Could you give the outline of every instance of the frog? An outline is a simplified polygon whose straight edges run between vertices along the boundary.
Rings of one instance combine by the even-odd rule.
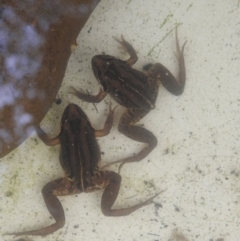
[[[154,134],[142,126],[135,124],[148,114],[151,110],[155,108],[155,104],[157,99],[159,88],[162,84],[172,95],[178,96],[183,93],[185,86],[186,75],[184,55],[184,50],[186,42],[183,44],[181,50],[176,27],[175,35],[176,39],[176,56],[178,61],[179,69],[178,78],[175,78],[171,72],[166,67],[160,63],[153,64],[148,67],[147,74],[131,67],[137,62],[138,58],[137,54],[132,45],[121,36],[121,40],[114,38],[127,52],[130,57],[125,61],[110,55],[102,54],[93,56],[91,63],[93,72],[95,77],[101,86],[98,95],[92,95],[80,91],[73,87],[71,89],[71,93],[78,97],[81,100],[92,103],[100,103],[105,97],[108,94],[120,105],[126,108],[120,119],[118,126],[118,131],[131,139],[142,143],[146,143],[146,146],[138,153],[133,156],[127,157],[105,165],[106,167],[116,163],[121,163],[121,167],[125,163],[142,161],[157,145],[158,141]]]
[[[140,203],[126,208],[114,209],[112,207],[117,198],[121,184],[121,176],[117,173],[112,171],[100,170],[101,153],[97,138],[109,134],[113,124],[113,119],[115,108],[109,107],[109,113],[102,130],[95,130],[92,126],[86,114],[78,105],[71,103],[64,110],[61,121],[59,134],[55,138],[50,138],[41,127],[37,127],[36,131],[39,137],[46,145],[51,146],[60,144],[60,153],[59,158],[61,166],[64,170],[65,176],[57,179],[46,184],[42,190],[43,199],[49,212],[55,221],[55,223],[39,229],[27,231],[9,233],[5,234],[18,236],[27,235],[43,236],[48,235],[58,230],[64,226],[65,222],[65,217],[63,208],[57,196],[75,195],[83,192],[87,193],[99,190],[104,189],[101,202],[101,207],[102,213],[106,216],[126,216],[143,207],[152,203],[154,199],[160,194],[160,192]]]

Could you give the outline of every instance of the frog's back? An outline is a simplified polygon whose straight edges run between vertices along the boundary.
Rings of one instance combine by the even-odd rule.
[[[154,108],[155,101],[152,101],[156,98],[152,98],[152,87],[148,80],[148,76],[144,73],[131,67],[126,61],[117,60],[117,62],[114,62],[109,69],[108,74],[108,91],[111,95],[113,99],[120,104],[128,108],[136,108],[149,109]],[[111,70],[114,69],[114,71]]]
[[[86,190],[89,184],[91,178],[96,172],[98,168],[98,163],[100,160],[100,151],[99,146],[95,137],[95,131],[88,120],[85,114],[83,115],[77,115],[76,118],[69,118],[62,123],[61,133],[60,138],[61,145],[60,160],[62,166],[68,178],[77,185],[81,192],[82,191]]]
[[[127,62],[108,55],[98,55],[93,57],[92,64],[95,76],[103,87],[104,91],[108,92],[117,103],[128,108],[136,108],[149,109],[154,108],[155,100],[156,98],[152,96],[154,86],[148,81],[148,77],[146,74],[131,67]]]

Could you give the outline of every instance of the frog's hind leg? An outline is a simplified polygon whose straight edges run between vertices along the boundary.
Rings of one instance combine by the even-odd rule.
[[[157,146],[157,142],[158,142],[156,137],[153,133],[146,129],[140,126],[135,125],[135,123],[145,116],[150,110],[138,109],[127,109],[122,116],[118,127],[119,132],[132,139],[139,142],[145,143],[148,145],[137,154],[133,156],[121,159],[110,163],[104,166],[104,168],[111,165],[118,163],[121,163],[121,167],[124,163],[136,162],[140,161],[144,158]]]
[[[65,223],[65,217],[63,208],[57,196],[68,195],[79,193],[79,191],[75,188],[77,187],[66,178],[61,178],[54,181],[48,183],[43,187],[42,192],[45,203],[50,213],[55,220],[56,222],[53,224],[43,228],[35,230],[22,232],[11,233],[5,234],[7,235],[13,235],[18,236],[27,235],[44,236],[52,233],[63,227]]]
[[[127,208],[117,209],[112,209],[112,207],[116,200],[118,195],[121,183],[121,177],[118,173],[107,171],[105,172],[100,172],[101,175],[107,185],[105,185],[105,189],[102,197],[101,206],[102,211],[105,216],[126,216],[140,208],[150,204],[153,203],[153,199],[159,195],[160,193],[157,194],[151,197],[145,201],[135,205]],[[102,178],[101,181],[103,181]]]

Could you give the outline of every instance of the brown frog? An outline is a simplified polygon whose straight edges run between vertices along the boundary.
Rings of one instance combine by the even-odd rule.
[[[129,43],[122,37],[121,41],[116,39],[126,50],[131,57],[126,61],[121,60],[109,55],[97,55],[92,58],[92,68],[96,78],[102,87],[97,95],[91,95],[80,92],[73,88],[73,94],[74,94],[81,99],[88,102],[101,102],[108,93],[115,101],[121,105],[127,108],[121,117],[118,129],[121,133],[134,140],[149,144],[144,149],[134,156],[115,161],[114,163],[123,163],[139,161],[146,157],[157,145],[157,139],[153,133],[142,127],[135,125],[142,118],[149,113],[151,109],[155,108],[155,103],[157,98],[159,87],[161,84],[170,92],[175,95],[179,95],[183,93],[184,89],[186,76],[185,71],[184,50],[185,42],[180,51],[180,48],[176,30],[176,47],[179,66],[179,72],[177,80],[163,64],[157,63],[151,66],[146,74],[132,68],[132,66],[138,59],[136,52],[130,43]],[[112,163],[105,166],[105,167],[114,164]]]
[[[144,206],[151,204],[153,200],[159,193],[141,203],[128,208],[118,209],[111,209],[118,195],[121,182],[121,176],[117,173],[110,171],[100,171],[98,168],[101,159],[99,146],[96,137],[100,137],[109,134],[113,121],[114,109],[109,111],[109,114],[102,130],[95,130],[91,125],[86,115],[81,108],[74,104],[69,104],[66,108],[62,116],[60,133],[54,138],[50,139],[47,135],[41,128],[37,128],[37,132],[39,136],[46,145],[52,146],[57,144],[61,144],[60,158],[60,162],[65,174],[65,178],[60,178],[46,184],[41,191],[46,205],[50,213],[55,220],[55,223],[49,226],[36,230],[11,233],[6,235],[16,235],[14,236],[29,235],[48,235],[63,227],[65,223],[65,215],[61,204],[57,196],[70,195],[77,194],[83,192],[93,192],[101,189],[105,189],[102,197],[101,208],[104,215],[109,216],[125,216]]]

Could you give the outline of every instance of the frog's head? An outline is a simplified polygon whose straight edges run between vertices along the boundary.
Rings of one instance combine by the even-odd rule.
[[[115,59],[113,56],[107,55],[97,55],[92,58],[92,68],[95,76],[98,81],[102,86],[105,92],[107,88],[105,78],[107,77],[107,73],[111,64],[112,63],[113,63]]]
[[[67,121],[71,121],[85,119],[87,122],[88,120],[88,118],[84,112],[78,105],[72,103],[70,104],[66,107],[62,116],[62,120],[61,121],[62,125]]]

